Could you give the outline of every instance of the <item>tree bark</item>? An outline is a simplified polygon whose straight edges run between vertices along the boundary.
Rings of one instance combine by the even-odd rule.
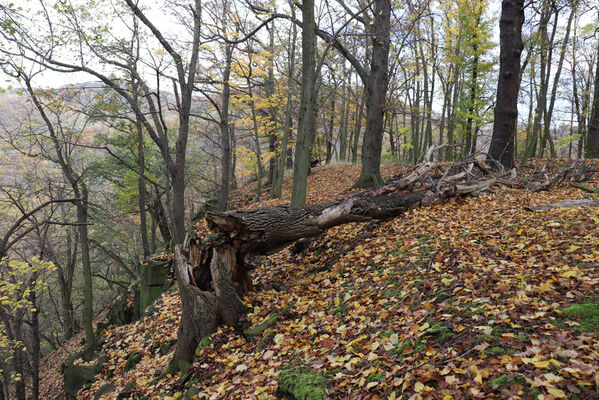
[[[277,198],[281,196],[285,169],[286,169],[287,149],[289,140],[291,136],[293,126],[292,115],[292,103],[294,87],[295,59],[295,49],[297,37],[297,28],[295,24],[292,24],[291,42],[289,50],[287,86],[287,98],[285,124],[281,144],[281,152],[279,162],[279,172],[275,186],[275,191],[273,197]],[[293,5],[291,5],[292,15],[295,19],[295,9]]]
[[[230,187],[231,163],[231,139],[229,121],[229,110],[230,88],[230,83],[229,83],[233,50],[231,45],[227,44],[225,47],[225,66],[223,74],[223,86],[221,94],[220,126],[221,140],[221,181],[219,195],[217,202],[217,209],[220,211],[225,211],[227,207]]]
[[[592,114],[587,135],[586,154],[587,158],[599,158],[599,42],[597,48],[596,72],[595,76],[594,94],[592,110]]]
[[[359,141],[361,130],[364,111],[365,99],[365,94],[362,94],[358,108],[356,111],[356,116],[355,125],[353,133],[353,142],[351,143],[352,147],[352,156],[351,160],[353,164],[356,164],[358,160],[358,149]],[[358,94],[357,87],[356,89],[356,94]]]
[[[314,139],[315,111],[317,99],[315,93],[316,80],[315,71],[316,64],[315,57],[315,27],[314,0],[305,0],[302,4],[302,84],[297,136],[293,170],[293,176],[291,202],[291,207],[298,208],[304,206],[306,202],[307,179],[311,163],[311,152]]]
[[[380,167],[383,133],[383,119],[385,100],[388,84],[388,72],[390,36],[391,4],[389,0],[375,0],[374,15],[374,23],[372,27],[372,49],[371,68],[366,87],[366,97],[367,105],[366,126],[362,150],[362,173],[353,187],[366,187],[377,186],[381,184]]]
[[[494,114],[493,132],[488,157],[497,162],[505,168],[512,168],[514,164],[514,140],[517,123],[518,110],[517,105],[519,89],[520,57],[523,47],[521,31],[524,20],[524,0],[503,0],[500,22],[500,67],[497,91],[497,99]]]

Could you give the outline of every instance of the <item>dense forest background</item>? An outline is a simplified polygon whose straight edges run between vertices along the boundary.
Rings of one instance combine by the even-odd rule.
[[[292,207],[305,205],[307,176],[311,162],[362,164],[356,188],[381,184],[380,163],[414,164],[423,160],[428,148],[444,144],[436,155],[441,162],[473,157],[484,160],[491,143],[500,69],[500,6],[487,0],[350,1],[259,2],[228,0],[168,0],[160,3],[104,0],[0,2],[0,64],[5,82],[0,99],[0,398],[24,399],[26,390],[39,399],[39,360],[83,327],[86,345],[92,348],[97,338],[91,322],[109,302],[141,277],[142,263],[155,253],[168,253],[184,240],[186,229],[209,210],[227,211],[232,190],[254,180],[256,200],[281,197],[284,173],[293,173]],[[598,98],[599,46],[596,3],[590,1],[541,0],[526,3],[522,33],[523,47],[516,90],[518,109],[516,128],[512,133],[514,159],[522,166],[536,158],[595,158],[599,156]]]

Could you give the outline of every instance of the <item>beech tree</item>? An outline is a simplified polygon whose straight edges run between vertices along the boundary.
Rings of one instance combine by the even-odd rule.
[[[518,119],[518,111],[517,107],[519,88],[520,62],[520,56],[523,49],[522,34],[522,26],[524,22],[524,0],[503,0],[500,21],[500,67],[497,88],[497,97],[494,115],[493,133],[488,154],[490,160],[498,163],[505,168],[512,168],[514,164],[514,142]]]

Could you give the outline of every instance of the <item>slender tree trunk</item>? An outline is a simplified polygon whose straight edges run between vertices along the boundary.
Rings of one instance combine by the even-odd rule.
[[[448,103],[448,98],[447,94],[445,94],[442,108],[442,112],[439,127],[439,145],[442,145],[444,142],[444,132],[445,126],[446,114]],[[440,154],[440,159],[444,159],[443,158]]]
[[[82,320],[86,335],[86,348],[91,349],[95,348],[96,344],[95,335],[93,329],[93,289],[90,254],[89,248],[88,227],[88,193],[86,185],[81,183],[80,193],[81,199],[77,204],[77,221],[79,225],[79,234],[81,253],[81,259],[84,281],[83,287],[84,307]]]
[[[512,168],[514,164],[514,138],[517,125],[517,118],[518,114],[517,105],[519,89],[520,57],[523,47],[521,32],[524,19],[524,0],[503,0],[500,21],[500,65],[493,131],[489,152],[489,158],[499,163],[505,168]]]
[[[386,94],[388,86],[388,63],[390,36],[391,4],[389,0],[375,0],[374,13],[374,22],[372,30],[372,49],[371,68],[366,86],[367,118],[362,151],[362,172],[354,187],[370,187],[382,184],[382,179],[380,175],[380,167],[383,133],[383,118]]]
[[[473,35],[473,50],[474,56],[471,73],[469,107],[466,128],[466,145],[463,150],[463,155],[474,154],[475,150],[475,146],[473,138],[474,133],[472,131],[473,126],[475,109],[475,104],[477,97],[478,71],[479,58],[478,43],[476,39],[476,32]],[[477,14],[476,27],[480,26],[481,11]]]
[[[152,254],[156,252],[156,244],[157,240],[156,235],[157,225],[156,220],[151,212],[150,213],[150,232],[149,239],[150,253]]]
[[[253,87],[250,75],[245,78],[247,79],[248,89],[251,105],[251,113],[253,124],[255,146],[256,146],[257,177],[257,182],[256,193],[259,198],[261,197],[263,176],[264,174],[262,162],[262,157],[260,145],[259,127],[257,117],[255,102],[256,100],[253,95]]]
[[[236,163],[237,159],[236,154],[236,136],[235,127],[234,123],[229,123],[229,131],[231,147],[230,155],[231,161],[230,173],[229,182],[230,189],[237,189],[237,183],[235,171],[236,171]]]
[[[334,92],[331,96],[331,106],[329,124],[328,129],[326,132],[326,153],[325,164],[330,164],[332,158],[333,152],[333,133],[334,129],[335,107],[335,97]]]
[[[417,163],[421,153],[422,149],[421,145],[420,128],[420,80],[418,80],[414,86],[414,97],[413,104],[411,108],[411,125],[413,145],[414,158],[413,162]],[[418,60],[416,60],[417,67],[417,76],[420,72]]]
[[[548,8],[546,8],[541,15],[540,26],[541,41],[540,48],[541,61],[540,70],[540,78],[541,86],[535,114],[532,136],[528,146],[525,150],[522,161],[523,164],[530,158],[537,154],[537,145],[540,138],[540,153],[542,153],[545,140],[541,130],[541,120],[548,124],[546,117],[547,91],[548,91],[549,79],[551,75],[552,49],[553,40],[557,25],[557,13],[550,41],[547,29],[552,11]],[[550,7],[547,5],[544,7]]]
[[[599,42],[597,48],[596,67],[594,88],[593,103],[591,113],[591,117],[587,134],[586,155],[587,158],[599,158]]]
[[[41,354],[40,347],[40,341],[41,337],[40,333],[39,316],[39,306],[37,300],[36,284],[37,276],[35,276],[32,283],[30,298],[31,303],[33,308],[31,312],[31,332],[32,340],[31,359],[32,381],[32,400],[39,400],[40,369],[40,358]]]
[[[151,253],[148,238],[147,229],[146,206],[146,198],[145,177],[144,179],[145,169],[144,151],[143,140],[143,126],[140,118],[136,118],[137,143],[138,151],[138,168],[139,170],[138,183],[140,222],[140,233],[144,259],[148,258]]]
[[[352,158],[351,160],[353,164],[356,164],[358,159],[358,147],[361,129],[365,103],[365,94],[363,93],[361,97],[359,105],[356,111],[357,115],[353,134],[352,153]]]
[[[390,144],[391,152],[391,154],[394,158],[396,155],[396,151],[397,151],[396,147],[394,131],[394,123],[396,116],[396,114],[392,114],[390,118],[385,119],[385,125],[388,126],[388,132]]]
[[[268,76],[266,84],[266,94],[269,100],[269,112],[272,123],[272,128],[269,134],[269,152],[271,152],[272,156],[269,161],[269,171],[267,181],[267,185],[270,185],[270,194],[273,195],[275,190],[274,185],[278,171],[277,170],[278,163],[276,163],[276,157],[274,156],[276,153],[277,137],[276,132],[278,125],[276,119],[276,110],[274,106],[275,86],[274,63],[275,48],[274,45],[275,29],[274,21],[273,21],[269,30],[269,55]]]
[[[548,109],[546,115],[544,127],[544,142],[548,140],[550,147],[550,151],[551,157],[555,158],[557,156],[554,144],[550,134],[550,129],[556,97],[557,97],[557,91],[567,47],[569,40],[572,22],[576,11],[576,2],[573,2],[571,10],[566,27],[565,36],[562,43],[557,69],[554,78],[552,90]]]
[[[221,144],[221,181],[219,195],[217,202],[217,209],[220,211],[225,211],[227,207],[230,187],[231,167],[231,143],[229,119],[230,82],[229,84],[233,50],[232,45],[228,44],[225,47],[225,67],[223,73],[223,86],[221,94],[220,124]]]
[[[151,206],[150,211],[154,218],[158,226],[161,235],[165,245],[166,249],[172,249],[172,237],[169,223],[166,215],[166,211],[162,202],[160,198],[159,189],[155,187],[155,191],[151,202]]]
[[[344,161],[346,157],[347,149],[347,117],[348,113],[347,88],[347,84],[344,78],[343,82],[342,97],[341,113],[341,117],[338,138],[339,136],[339,151],[337,159],[339,161]],[[344,76],[348,75],[344,72]]]
[[[296,208],[302,207],[306,204],[307,179],[311,162],[311,151],[314,140],[315,110],[317,100],[315,90],[316,83],[315,70],[315,29],[314,0],[304,0],[302,4],[302,83],[299,119],[293,170],[293,178],[291,202],[291,207]]]
[[[297,35],[297,29],[296,24],[292,24],[291,42],[290,43],[288,65],[287,90],[286,116],[281,145],[281,152],[279,162],[279,170],[280,172],[275,186],[276,190],[274,196],[277,198],[281,196],[284,177],[284,173],[286,168],[287,149],[292,130],[292,102],[294,90],[295,58]],[[291,4],[292,13],[292,17],[295,18],[295,7]]]
[[[26,396],[25,379],[25,373],[24,364],[25,362],[23,346],[22,345],[18,346],[13,345],[12,353],[13,353],[12,361],[13,371],[20,376],[20,380],[9,382],[14,384],[14,392],[17,400],[25,400]],[[22,330],[19,324],[22,324],[23,312],[18,310],[14,320],[14,324],[11,324],[8,316],[0,308],[0,318],[1,318],[5,328],[6,335],[10,341],[23,343]]]

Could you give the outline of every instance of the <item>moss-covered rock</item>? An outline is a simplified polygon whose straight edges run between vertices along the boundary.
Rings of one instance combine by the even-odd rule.
[[[95,365],[78,365],[74,364],[76,359],[80,359],[79,354],[75,354],[65,361],[62,366],[62,371],[64,379],[64,386],[65,396],[67,400],[75,400],[77,396],[78,391],[83,388],[92,384],[95,380],[95,376],[101,371],[104,359],[100,358]]]
[[[99,400],[103,395],[114,392],[116,389],[114,385],[108,383],[103,385],[96,391],[96,392],[94,396],[94,400]]]
[[[92,384],[95,380],[96,370],[94,366],[71,365],[66,367],[64,370],[64,388],[66,397],[68,400],[72,399],[76,399],[78,391],[84,387]]]
[[[298,400],[320,400],[324,399],[327,393],[327,382],[324,376],[308,368],[297,365],[291,366],[286,367],[280,372],[278,380],[278,392],[284,395],[289,395]]]
[[[138,319],[140,315],[137,304],[139,301],[139,283],[130,288],[128,292],[123,293],[111,306],[109,310],[107,325],[116,325],[118,326],[128,324]]]
[[[150,262],[141,266],[141,272],[139,294],[139,311],[140,315],[143,315],[148,307],[169,288],[170,284],[169,275],[171,268],[172,261],[155,262]]]
[[[142,356],[141,354],[136,352],[132,352],[128,357],[125,365],[124,370],[126,372],[130,370],[136,366],[139,362],[141,360]]]

